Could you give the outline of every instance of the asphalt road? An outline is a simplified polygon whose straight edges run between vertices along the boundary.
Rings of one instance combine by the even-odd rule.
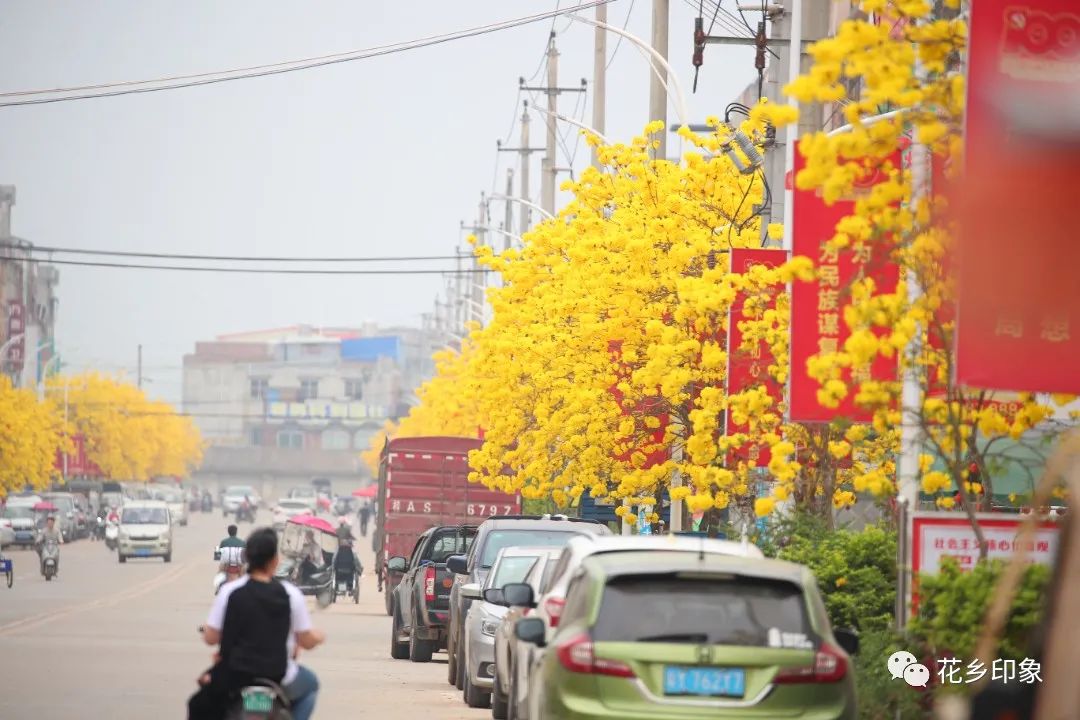
[[[208,665],[211,652],[195,632],[205,620],[212,598],[212,580],[216,567],[211,554],[226,525],[220,514],[194,514],[188,527],[175,527],[173,563],[165,565],[160,559],[130,560],[122,566],[103,543],[82,540],[62,547],[59,577],[49,584],[40,576],[34,551],[6,550],[15,563],[15,584],[10,590],[0,583],[0,718],[7,720],[65,720],[99,718],[115,720],[162,720],[186,717],[186,698],[195,690],[195,678]],[[318,674],[322,687],[315,716],[321,720],[356,718],[448,720],[490,717],[490,711],[468,710],[459,693],[446,683],[445,654],[438,654],[430,665],[389,659],[390,622],[372,576],[362,578],[360,604],[340,602],[323,611],[311,604],[315,624],[327,631],[328,642],[300,659]],[[369,543],[360,542],[365,568],[373,567]],[[270,520],[265,510],[259,520]]]

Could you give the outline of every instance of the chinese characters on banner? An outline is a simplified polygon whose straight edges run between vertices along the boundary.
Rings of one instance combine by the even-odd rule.
[[[953,198],[960,222],[956,348],[956,382],[973,387],[1071,393],[1080,392],[1080,289],[1080,244],[1074,241],[1076,189],[1080,182],[1080,151],[1074,141],[1080,133],[1067,104],[1080,89],[1080,16],[1075,0],[982,0],[972,4],[967,114],[965,181]],[[1037,115],[1039,126],[1029,124]]]
[[[25,304],[18,300],[10,300],[7,305],[7,338],[10,343],[7,349],[5,360],[9,371],[18,374],[23,370],[25,359]]]
[[[838,417],[863,422],[871,420],[871,414],[854,405],[855,386],[861,378],[845,371],[844,378],[852,389],[838,408],[829,408],[819,404],[817,394],[821,384],[807,374],[807,361],[816,354],[840,351],[851,332],[843,320],[844,307],[849,304],[849,286],[862,273],[873,277],[880,292],[889,292],[896,288],[898,267],[884,257],[871,257],[869,252],[831,251],[825,245],[835,234],[836,223],[854,212],[854,199],[843,199],[829,206],[813,191],[795,189],[793,196],[793,255],[809,257],[815,263],[817,279],[811,282],[792,282],[790,404],[789,419],[800,422],[828,422]],[[870,377],[884,380],[893,379],[896,374],[896,359],[878,357],[869,369]],[[879,170],[869,169],[867,178],[859,185],[871,186],[877,181]],[[792,182],[806,162],[797,149]],[[898,154],[891,162],[899,168],[900,159]]]
[[[745,320],[744,307],[745,297],[741,292],[731,306],[727,344],[728,352],[728,395],[735,394],[762,384],[778,406],[783,400],[783,387],[767,372],[772,359],[768,343],[761,341],[755,350],[747,352],[740,349],[744,336],[738,324]],[[745,274],[754,266],[779,267],[786,259],[786,252],[775,249],[753,249],[735,248],[730,251],[731,273]],[[735,459],[747,461],[758,467],[766,466],[771,459],[767,445],[749,444],[734,451]],[[736,425],[731,419],[730,413],[726,413],[726,436],[747,431],[747,426]]]

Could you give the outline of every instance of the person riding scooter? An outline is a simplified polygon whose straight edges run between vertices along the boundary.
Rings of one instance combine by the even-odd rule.
[[[41,566],[41,574],[45,575],[45,546],[55,543],[56,547],[55,568],[57,574],[59,569],[59,545],[63,544],[63,539],[62,532],[56,527],[55,520],[55,516],[49,515],[46,521],[46,526],[40,531],[37,542],[37,549]]]
[[[245,561],[244,552],[245,542],[237,537],[238,529],[236,525],[230,525],[227,529],[228,536],[220,542],[215,554],[215,559],[219,560],[219,570],[214,579],[215,595],[225,583],[238,579],[243,573],[243,568]]]
[[[236,522],[240,522],[246,520],[253,523],[255,519],[255,508],[249,497],[245,496],[242,501],[238,504],[236,512]]]

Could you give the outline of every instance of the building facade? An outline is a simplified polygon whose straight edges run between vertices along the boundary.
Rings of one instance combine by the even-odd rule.
[[[57,289],[59,282],[59,273],[55,266],[38,262],[33,253],[33,244],[12,235],[12,209],[15,203],[15,186],[0,186],[0,307],[3,313],[3,320],[0,324],[0,369],[18,387],[34,387],[43,380],[45,373],[57,371],[55,324],[58,307]]]
[[[401,418],[415,401],[414,391],[431,372],[432,348],[424,332],[409,328],[380,329],[370,325],[358,328],[319,328],[300,326],[222,336],[208,342],[199,342],[183,362],[183,411],[192,416],[209,445],[199,477],[211,484],[256,484],[265,497],[276,497],[291,485],[308,484],[313,477],[329,477],[335,485],[355,486],[368,471],[358,457],[387,420]]]

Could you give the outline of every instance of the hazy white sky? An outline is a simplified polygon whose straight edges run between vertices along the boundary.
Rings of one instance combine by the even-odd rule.
[[[474,220],[480,191],[502,190],[511,155],[494,151],[520,109],[517,78],[537,71],[552,23],[541,23],[401,54],[271,77],[158,93],[0,110],[0,182],[18,186],[12,232],[38,245],[161,252],[268,255],[324,255],[451,254],[460,240],[459,222]],[[369,1],[315,0],[292,2],[180,0],[4,0],[0,13],[0,92],[201,72],[346,51],[471,27],[553,9],[556,0]],[[418,323],[443,284],[439,276],[323,277],[247,276],[61,267],[58,346],[70,366],[134,373],[137,344],[143,344],[148,389],[169,400],[178,401],[181,358],[197,341],[222,333],[293,324]],[[627,140],[647,122],[648,68],[638,51],[624,42],[611,65],[608,84],[607,136]],[[717,113],[754,77],[752,49],[709,46],[697,94],[688,101],[695,122]],[[592,28],[559,19],[560,85],[575,85],[592,75]],[[670,57],[689,93],[695,2],[672,0]],[[630,10],[629,30],[648,39],[651,0],[618,0],[610,5],[610,22],[620,25]],[[534,114],[533,145],[542,145],[543,117]],[[582,141],[573,162],[580,170],[590,159]],[[532,190],[539,195],[539,156],[534,156]],[[559,110],[569,115],[576,99],[564,95]],[[573,152],[577,136],[568,131],[567,144]]]

